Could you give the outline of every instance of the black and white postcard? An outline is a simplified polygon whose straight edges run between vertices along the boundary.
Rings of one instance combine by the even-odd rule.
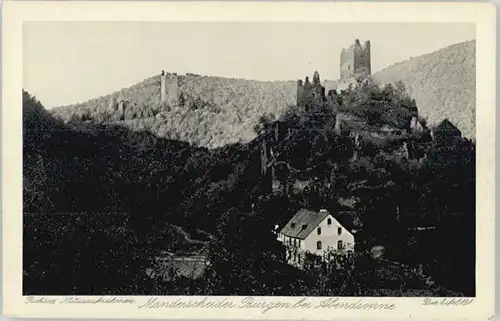
[[[21,2],[4,3],[3,56],[2,166],[4,309],[12,317],[226,319],[367,319],[487,319],[493,317],[494,224],[495,6],[477,3],[446,4],[287,3]]]

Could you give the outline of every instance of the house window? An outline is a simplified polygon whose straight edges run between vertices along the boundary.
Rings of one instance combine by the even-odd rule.
[[[302,230],[305,230],[307,227],[307,225],[302,225]]]
[[[295,223],[291,223],[291,228],[295,228],[296,224]]]
[[[332,222],[331,218],[328,218],[327,220],[327,224],[330,225],[332,224]]]
[[[317,250],[321,250],[322,248],[322,242],[321,241],[317,241]]]
[[[339,250],[343,249],[343,241],[341,240],[339,240],[337,245],[337,249]]]
[[[341,235],[342,233],[342,229],[340,226],[338,229],[338,235]]]
[[[318,227],[317,230],[317,235],[321,235],[321,228]]]

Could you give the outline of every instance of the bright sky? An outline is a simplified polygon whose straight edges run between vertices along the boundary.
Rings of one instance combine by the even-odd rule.
[[[322,79],[335,79],[339,78],[340,54],[341,49],[348,46],[357,38],[371,41],[372,73],[397,62],[428,53],[455,43],[475,39],[475,29],[473,24],[429,23],[368,23],[364,24],[338,23],[186,22],[109,22],[39,22],[24,24],[24,88],[33,94],[48,108],[81,102],[133,85],[164,70],[181,74],[188,72],[206,75],[264,80],[294,80],[312,74],[314,70],[318,70]]]

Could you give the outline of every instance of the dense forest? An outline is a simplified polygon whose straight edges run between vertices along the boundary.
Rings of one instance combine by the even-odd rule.
[[[369,82],[356,89],[350,88],[338,94],[334,110],[324,105],[314,115],[291,105],[280,115],[263,115],[252,126],[255,139],[210,149],[174,139],[169,139],[148,130],[131,129],[118,123],[102,123],[79,119],[63,122],[49,115],[37,99],[23,90],[24,144],[24,294],[130,294],[293,295],[475,295],[475,143],[466,138],[443,135],[434,140],[422,117],[423,130],[414,133],[410,125],[412,119],[419,116],[419,109],[402,84],[381,87]],[[333,213],[344,213],[362,232],[356,242],[357,266],[352,272],[321,270],[299,271],[285,264],[283,250],[272,232],[274,225],[285,222],[301,207],[314,209],[327,208]],[[179,237],[170,224],[181,226],[188,231],[202,230],[214,236],[209,245],[210,266],[201,280],[182,279],[165,285],[149,279],[144,272],[156,254],[177,241]],[[277,180],[294,172],[308,183],[306,188],[294,193],[273,191],[267,177],[262,176],[261,151],[264,142],[271,147],[280,166],[276,165]],[[400,276],[404,271],[388,268],[365,255],[373,245],[385,245],[387,259],[409,266],[421,266],[425,275],[431,275],[434,283],[426,283],[421,275]],[[422,146],[420,152],[405,156],[400,150],[405,146]],[[345,128],[338,132],[335,128],[339,115],[344,115]],[[431,231],[415,232],[412,228],[433,226]],[[358,141],[353,144],[352,133],[357,133]]]

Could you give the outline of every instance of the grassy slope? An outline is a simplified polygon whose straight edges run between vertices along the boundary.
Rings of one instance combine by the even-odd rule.
[[[420,114],[427,118],[431,124],[447,118],[459,127],[464,136],[471,138],[475,137],[475,92],[476,88],[475,67],[475,41],[469,41],[449,46],[428,54],[395,64],[373,75],[373,79],[380,84],[393,83],[399,80],[403,81],[412,97],[416,100]]]

